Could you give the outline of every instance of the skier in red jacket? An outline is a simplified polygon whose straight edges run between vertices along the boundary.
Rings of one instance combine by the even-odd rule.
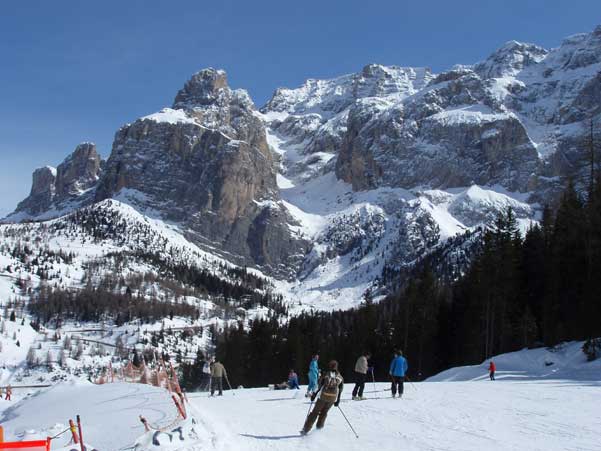
[[[495,375],[496,367],[493,361],[491,359],[489,366],[489,372],[490,380],[493,381],[495,380]]]

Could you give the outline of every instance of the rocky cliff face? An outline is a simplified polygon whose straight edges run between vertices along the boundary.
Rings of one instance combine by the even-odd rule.
[[[69,211],[90,202],[93,198],[93,192],[100,176],[103,162],[97,152],[94,143],[82,143],[56,168],[48,166],[34,170],[32,178],[32,188],[29,196],[18,205],[14,213],[9,216],[10,220],[32,219],[46,216],[49,217],[57,215],[62,211]]]
[[[260,266],[268,272],[286,275],[293,271],[304,251],[304,243],[290,233],[286,212],[278,208],[279,195],[276,183],[276,174],[272,154],[268,147],[263,123],[247,93],[242,90],[231,90],[228,86],[225,72],[212,69],[208,69],[195,74],[177,94],[173,107],[140,119],[121,128],[116,134],[111,155],[96,194],[97,200],[118,196],[125,196],[139,207],[153,209],[166,219],[182,224],[192,240],[227,255],[238,264],[248,263]]]

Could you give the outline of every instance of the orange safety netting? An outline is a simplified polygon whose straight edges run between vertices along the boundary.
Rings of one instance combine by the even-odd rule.
[[[30,441],[16,442],[0,442],[0,450],[14,449],[18,449],[22,451],[50,451],[50,438],[45,440]]]
[[[114,382],[127,382],[147,384],[166,389],[173,395],[178,395],[172,397],[177,409],[178,418],[174,421],[187,418],[185,403],[186,398],[181,389],[176,371],[170,361],[168,367],[162,359],[157,359],[153,367],[149,367],[143,361],[139,367],[135,366],[131,360],[128,360],[127,364],[117,370],[113,368],[110,362],[107,368],[103,369],[100,376],[95,382],[97,384],[104,384]]]
[[[171,363],[167,366],[164,361],[159,360],[154,368],[150,368],[143,363],[138,367],[134,366],[132,362],[128,361],[126,365],[117,370],[113,369],[111,364],[102,370],[100,377],[94,382],[97,384],[102,384],[114,382],[130,382],[146,384],[164,388],[173,393],[181,394],[181,389],[177,375]]]

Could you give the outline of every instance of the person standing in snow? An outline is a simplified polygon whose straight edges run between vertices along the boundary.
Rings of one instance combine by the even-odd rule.
[[[496,366],[494,362],[494,361],[491,360],[489,366],[489,376],[491,381],[493,381],[495,380],[495,376]]]
[[[318,390],[317,389],[319,376],[319,370],[318,365],[319,355],[315,354],[312,359],[310,363],[309,371],[308,375],[309,381],[307,392],[305,396],[309,397]]]
[[[321,377],[319,383],[319,388],[311,397],[312,403],[320,392],[322,392],[314,407],[307,417],[300,435],[306,435],[312,428],[317,419],[317,429],[323,429],[328,412],[332,406],[338,407],[343,389],[344,383],[343,377],[338,370],[338,365],[337,361],[333,360],[328,363],[328,370]]]
[[[11,399],[12,392],[12,388],[9,384],[6,388],[6,393],[5,400],[10,401]]]
[[[300,389],[299,383],[298,376],[294,370],[295,369],[291,369],[288,378],[287,384],[289,389]]]
[[[355,385],[352,394],[352,400],[364,400],[363,394],[369,366],[368,361],[371,356],[369,352],[366,352],[357,359],[354,370],[355,372]]]
[[[207,392],[210,388],[211,384],[211,365],[212,361],[211,360],[207,360],[203,362],[202,373],[201,385],[203,392],[206,388]]]
[[[392,397],[395,398],[398,390],[399,398],[402,397],[404,389],[404,382],[405,374],[408,368],[407,360],[403,356],[401,350],[397,350],[393,359],[390,366],[389,374],[391,377],[392,382],[391,387]]]
[[[225,368],[219,360],[215,359],[211,367],[211,396],[214,396],[217,387],[218,389],[218,395],[221,396],[223,395],[223,377],[227,378],[227,373]]]

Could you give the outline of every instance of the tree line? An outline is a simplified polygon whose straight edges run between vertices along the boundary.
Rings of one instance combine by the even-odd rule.
[[[163,318],[176,316],[194,319],[198,319],[199,313],[196,307],[187,303],[166,302],[133,295],[129,292],[116,292],[96,287],[88,286],[81,290],[71,289],[51,288],[43,285],[39,291],[33,295],[28,305],[29,310],[34,319],[34,323],[47,325],[52,322],[58,325],[65,320],[75,320],[85,322],[98,322],[107,320],[114,321],[117,326],[135,319],[139,319],[144,323],[151,323],[162,320]]]

